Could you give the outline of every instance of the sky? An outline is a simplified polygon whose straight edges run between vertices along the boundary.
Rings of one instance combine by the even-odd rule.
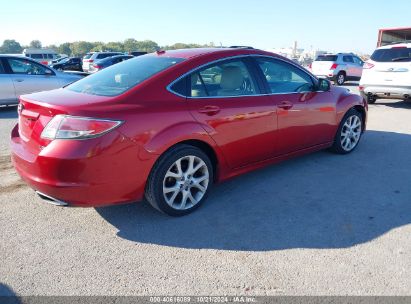
[[[336,52],[352,51],[371,54],[377,44],[378,28],[411,26],[411,0],[338,0],[312,0],[308,1],[290,0],[205,0],[201,1],[191,0],[168,1],[164,0],[124,0],[118,1],[108,0],[69,0],[36,0],[24,1],[0,0],[1,15],[0,20],[0,43],[6,39],[14,39],[23,44],[28,44],[32,40],[40,40],[44,45],[83,40],[90,41],[122,41],[128,38],[155,40],[159,45],[169,45],[177,42],[202,44],[213,42],[217,45],[246,45],[264,49],[268,49],[292,46],[296,40],[299,48],[324,50]]]

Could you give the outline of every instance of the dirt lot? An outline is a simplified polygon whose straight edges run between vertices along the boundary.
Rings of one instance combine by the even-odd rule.
[[[94,209],[61,208],[45,204],[27,187],[19,181],[10,164],[8,143],[10,131],[16,120],[15,108],[0,109],[0,287],[0,295],[7,288],[19,295],[224,295],[411,295],[411,190],[410,186],[411,150],[411,103],[392,101],[382,101],[370,106],[368,130],[356,152],[346,156],[335,155],[324,151],[293,160],[239,177],[216,187],[203,208],[184,218],[170,218],[155,211],[144,203],[140,204]]]

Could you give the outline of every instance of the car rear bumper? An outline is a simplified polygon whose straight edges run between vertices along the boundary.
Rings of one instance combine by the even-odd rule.
[[[12,131],[11,139],[12,161],[16,170],[23,180],[39,194],[42,198],[47,199],[56,205],[65,206],[94,207],[138,201],[143,198],[146,181],[152,162],[139,160],[139,150],[137,146],[114,131],[102,137],[92,140],[100,140],[89,144],[87,141],[78,141],[66,140],[54,141],[37,153],[31,151],[19,136],[18,125]]]
[[[407,99],[411,97],[411,86],[401,86],[379,85],[368,85],[360,84],[360,92],[363,97],[371,96],[384,99]]]

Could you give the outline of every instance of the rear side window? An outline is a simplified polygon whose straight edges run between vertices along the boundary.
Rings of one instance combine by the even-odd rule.
[[[121,94],[132,88],[162,71],[185,60],[181,58],[161,57],[150,55],[145,56],[141,56],[112,66],[99,72],[82,79],[66,87],[69,90],[76,92],[94,95],[107,96],[116,96]]]
[[[337,57],[339,56],[336,55],[321,55],[317,57],[316,61],[337,61]]]
[[[246,66],[242,60],[232,60],[213,65],[194,73],[189,77],[191,86],[190,95],[192,97],[215,97],[222,96],[229,97],[253,95],[257,93],[255,82],[251,76]]]
[[[3,69],[3,65],[1,59],[0,60],[0,74],[4,74],[5,72],[4,67]]]
[[[407,48],[405,47],[403,48],[379,49],[374,52],[371,57],[372,60],[378,62],[410,62],[411,60],[411,48]]]
[[[353,56],[343,56],[343,62],[350,63],[354,63],[354,61],[352,57]]]

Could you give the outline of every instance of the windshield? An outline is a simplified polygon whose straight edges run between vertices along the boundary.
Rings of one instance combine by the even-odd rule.
[[[337,56],[335,55],[321,55],[317,57],[316,61],[337,61]]]
[[[401,47],[396,47],[398,48],[383,49],[379,49],[375,51],[371,57],[372,60],[378,62],[396,62],[396,61],[400,62],[411,61],[411,48]]]
[[[159,57],[149,55],[145,55],[131,59],[115,65],[87,77],[66,87],[66,89],[76,92],[94,95],[109,96],[116,96],[123,93],[158,73],[184,60],[181,58]]]

